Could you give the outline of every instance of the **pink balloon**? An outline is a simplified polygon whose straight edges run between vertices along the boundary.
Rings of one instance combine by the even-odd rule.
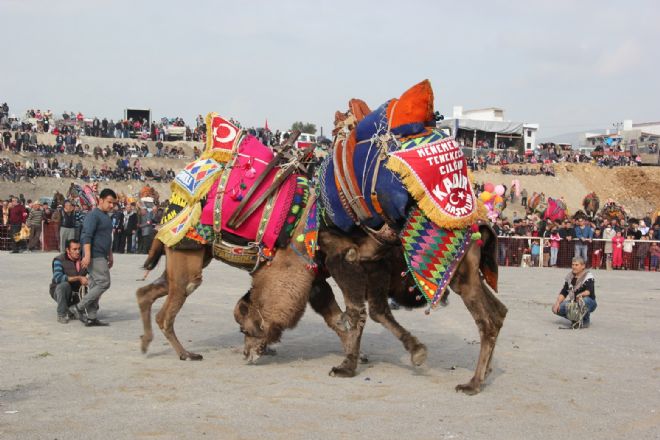
[[[500,185],[495,186],[494,191],[498,196],[502,196],[503,195],[505,190],[503,185],[500,184]]]
[[[486,191],[493,194],[495,186],[491,183],[485,183],[484,186],[484,191]]]

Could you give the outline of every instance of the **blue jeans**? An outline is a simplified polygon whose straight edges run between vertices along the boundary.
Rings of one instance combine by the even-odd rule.
[[[584,297],[583,300],[587,306],[588,311],[583,320],[584,325],[590,323],[590,314],[596,310],[597,304],[595,300],[590,297]],[[566,306],[570,301],[566,300],[561,303],[557,315],[566,318]]]
[[[551,247],[550,252],[550,266],[556,266],[559,248]]]
[[[588,255],[587,257],[588,249],[588,245],[586,244],[575,244],[575,254],[576,258],[578,256],[582,257],[586,265],[588,266]]]

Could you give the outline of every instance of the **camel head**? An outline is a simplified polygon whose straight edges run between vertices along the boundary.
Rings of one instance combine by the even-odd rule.
[[[246,360],[251,363],[255,362],[262,355],[266,348],[267,344],[266,337],[267,333],[264,328],[265,322],[258,308],[251,302],[251,289],[238,301],[234,309],[234,315],[235,321],[239,324],[241,333],[245,334],[244,355]]]

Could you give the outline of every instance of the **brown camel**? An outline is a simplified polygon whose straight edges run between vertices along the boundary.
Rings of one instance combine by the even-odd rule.
[[[291,246],[278,249],[272,261],[267,265],[263,265],[252,274],[251,294],[257,299],[252,301],[250,310],[257,324],[246,333],[246,356],[253,360],[263,353],[267,346],[279,340],[284,329],[293,328],[303,315],[315,274],[306,268],[307,262],[296,253],[304,253],[303,244],[292,241]],[[151,307],[158,298],[167,296],[164,304],[156,316],[157,323],[181,360],[202,360],[201,355],[187,351],[178,340],[174,330],[174,323],[176,316],[188,296],[202,283],[202,271],[212,260],[212,247],[208,245],[190,250],[178,250],[167,247],[155,239],[143,268],[149,270],[153,269],[164,252],[167,257],[166,269],[160,277],[151,283],[138,289],[136,293],[144,329],[144,333],[141,339],[141,349],[145,354],[153,337],[151,322]],[[294,232],[294,236],[301,234],[305,223],[301,221]],[[310,203],[303,214],[304,220],[309,209]]]
[[[353,377],[356,372],[361,337],[366,318],[365,301],[369,306],[369,315],[397,335],[411,354],[413,364],[418,365],[426,358],[426,347],[417,345],[416,338],[404,334],[392,316],[387,303],[387,294],[392,290],[397,290],[396,277],[401,272],[396,259],[382,255],[383,247],[373,246],[373,238],[368,236],[354,237],[348,245],[346,236],[325,233],[320,235],[320,245],[324,252],[324,264],[343,292],[346,308],[339,321],[344,327],[331,326],[340,336],[346,355],[344,361],[329,373],[334,376]],[[473,241],[468,248],[450,283],[451,290],[460,295],[478,327],[481,341],[481,347],[474,375],[469,382],[457,386],[456,390],[471,394],[478,393],[485,379],[491,370],[490,365],[496,341],[507,312],[506,308],[490,290],[497,291],[496,236],[490,227],[482,224],[480,231],[482,235],[483,248]],[[400,248],[394,248],[393,252],[401,254]]]

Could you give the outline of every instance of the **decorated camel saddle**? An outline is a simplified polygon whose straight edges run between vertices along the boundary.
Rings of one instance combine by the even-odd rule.
[[[473,193],[464,156],[457,142],[435,127],[436,123],[431,85],[426,79],[405,92],[400,98],[389,100],[372,112],[363,101],[352,99],[347,113],[337,113],[333,154],[322,163],[319,172],[319,192],[323,224],[348,232],[359,228],[378,240],[383,240],[385,230],[397,230],[411,275],[432,307],[438,304],[470,241],[480,239],[477,223],[486,220],[486,209]]]
[[[281,163],[282,157],[260,142],[256,137],[249,135],[213,112],[206,118],[208,130],[206,148],[200,158],[190,163],[178,173],[171,185],[172,193],[157,236],[165,245],[182,249],[193,248],[212,243],[215,257],[235,266],[253,270],[260,262],[270,260],[278,241],[286,243],[299,220],[309,195],[309,182],[305,176],[297,172],[299,158],[287,163]]]

